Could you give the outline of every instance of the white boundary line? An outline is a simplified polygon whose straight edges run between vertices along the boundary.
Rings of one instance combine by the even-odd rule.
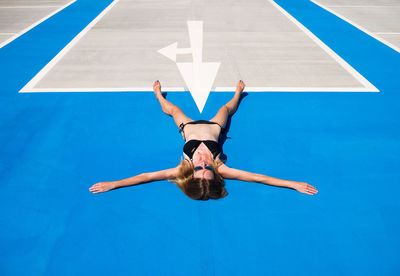
[[[329,88],[325,87],[245,87],[245,92],[377,92],[363,87],[358,88],[338,87],[333,87]],[[153,93],[152,87],[134,88],[130,88],[124,87],[126,88],[35,88],[27,89],[22,92],[27,93],[35,93],[58,92],[124,92],[149,92]],[[187,92],[189,91],[182,87],[169,87],[165,88],[161,88],[163,92]],[[233,92],[237,89],[234,87],[217,87],[210,92]]]
[[[363,87],[357,87],[353,88],[345,87],[245,87],[244,91],[247,92],[378,92],[376,91],[371,91],[371,89]],[[214,91],[217,92],[230,91],[234,92],[237,89],[234,87],[216,87]]]
[[[247,92],[378,92],[380,91],[347,63],[299,22],[295,19],[272,0],[267,0],[287,17],[326,52],[347,71],[361,83],[365,87],[246,87],[244,91]],[[115,0],[66,46],[27,84],[18,92],[32,93],[41,92],[153,92],[152,87],[143,87],[101,88],[34,88],[34,87],[79,40],[106,14],[119,0]],[[234,87],[216,87],[212,92],[233,92],[237,89]],[[168,88],[163,88],[163,91],[170,92],[181,92],[188,91],[182,87],[170,87]]]
[[[35,88],[27,89],[23,91],[19,91],[24,93],[31,92],[153,92],[153,88],[151,87],[135,88],[123,87],[121,88]],[[162,91],[165,92],[183,92],[188,91],[184,89],[186,88],[180,87],[172,87],[164,88],[163,86]]]
[[[309,30],[292,16],[276,3],[272,0],[267,0],[280,11],[307,35],[319,46],[328,54],[348,72],[363,85],[367,89],[372,91],[370,92],[379,92],[379,90],[366,79],[351,66],[325,44]],[[353,91],[351,87],[348,92]]]
[[[14,35],[5,41],[1,43],[0,44],[0,49],[6,45],[13,41],[22,35],[35,27],[41,23],[54,15],[67,7],[73,3],[77,1],[76,0],[72,0],[72,1],[63,6],[55,11],[31,25],[19,32]]]
[[[49,62],[46,66],[42,68],[40,72],[23,87],[19,92],[28,92],[59,62],[64,55],[68,53],[75,44],[94,26],[110,9],[114,7],[114,5],[120,0],[115,0],[106,8],[92,21],[69,43]]]
[[[384,39],[376,35],[376,33],[372,33],[372,32],[359,25],[347,18],[343,16],[329,8],[314,0],[310,0],[310,1],[324,9],[338,17],[357,28],[367,34],[372,37],[391,48],[396,51],[400,53],[400,48]]]

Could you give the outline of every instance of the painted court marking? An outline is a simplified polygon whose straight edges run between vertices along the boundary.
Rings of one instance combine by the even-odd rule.
[[[310,1],[324,9],[338,17],[357,28],[372,37],[391,48],[396,51],[400,53],[400,48],[384,39],[383,38],[376,35],[377,34],[397,34],[395,33],[386,33],[382,32],[378,33],[374,33],[359,25],[348,18],[344,16],[341,15],[333,10],[322,4],[314,0],[310,0]],[[358,7],[391,7],[389,6],[355,6]],[[351,6],[329,6],[332,7],[353,7]],[[395,6],[398,7],[400,6]]]
[[[75,2],[77,0],[72,0],[72,1],[66,4],[55,11],[51,13],[45,17],[36,22],[19,32],[14,34],[14,35],[5,41],[1,43],[0,44],[0,49],[6,45],[13,41],[19,37],[35,27],[46,20],[54,15],[67,7]],[[39,7],[41,8],[45,7],[43,6]],[[6,7],[1,7],[4,8]]]
[[[56,65],[61,59],[64,55],[68,53],[77,42],[98,22],[115,4],[119,2],[119,0],[115,0],[106,8],[92,21],[68,44],[42,69],[39,73],[22,88],[19,92],[44,92],[42,91],[33,91],[33,87]],[[54,92],[59,92],[61,91],[53,89]],[[81,91],[84,92],[86,91]]]
[[[318,45],[336,61],[348,72],[364,86],[367,91],[374,92],[379,92],[379,90],[374,86],[366,79],[345,61],[331,49],[318,38],[309,30],[292,16],[281,7],[272,0],[267,0],[279,10],[298,27]],[[352,88],[347,91],[351,91],[355,88]]]
[[[202,62],[203,42],[203,21],[187,21],[191,48],[177,48],[177,42],[171,44],[157,51],[161,54],[175,62],[201,114],[209,94],[221,63],[219,62]],[[188,54],[191,53],[192,55],[193,62],[176,62],[176,58],[177,54]]]
[[[202,21],[187,21],[191,47],[189,48],[178,48],[177,41],[158,51],[175,62],[177,54],[192,54],[193,58],[193,63],[177,63],[177,65],[200,111],[203,109],[218,70],[220,63],[202,63]],[[379,92],[379,90],[311,32],[303,25],[272,0],[267,0],[299,28],[330,56],[358,81],[364,87],[262,87],[246,87],[245,92]],[[119,0],[115,0],[105,9],[67,45],[30,81],[18,92],[134,92],[138,91],[145,92],[153,92],[152,87],[99,88],[35,88],[37,83],[71,50],[86,33],[90,31],[95,24],[118,3]],[[214,91],[234,92],[236,87],[216,87]],[[164,91],[187,91],[182,87],[170,87],[162,89]],[[201,67],[205,64],[212,64],[212,74],[205,76],[203,73],[210,69]],[[202,80],[203,74],[208,81]],[[203,85],[206,81],[208,85]]]

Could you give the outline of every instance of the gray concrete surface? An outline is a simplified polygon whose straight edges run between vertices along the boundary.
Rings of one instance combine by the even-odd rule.
[[[222,62],[213,87],[233,87],[239,78],[246,81],[247,86],[260,87],[363,87],[357,80],[275,7],[265,0],[233,1],[132,1],[122,0],[84,36],[36,86],[36,88],[99,88],[150,87],[155,79],[162,81],[164,87],[186,87],[174,62],[159,54],[157,50],[177,41],[179,47],[190,47],[186,20],[202,20],[204,24],[203,62]],[[178,61],[190,61],[192,56],[178,56]]]
[[[58,9],[72,0],[57,0],[45,1],[35,0],[31,1],[11,0],[0,0],[0,44],[10,38],[15,34],[20,32],[31,25],[45,17],[49,14]]]
[[[391,43],[400,49],[400,0],[368,0],[364,1],[358,0],[316,0],[321,4],[327,7],[342,16],[350,20],[370,32],[374,35]]]

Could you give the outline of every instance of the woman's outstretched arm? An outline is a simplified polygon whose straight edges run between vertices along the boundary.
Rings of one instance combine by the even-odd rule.
[[[116,181],[106,182],[100,182],[95,184],[88,189],[93,193],[99,193],[122,187],[130,186],[149,182],[163,180],[174,177],[176,176],[179,170],[179,166],[174,168],[154,172],[144,173],[128,178]]]
[[[266,184],[275,186],[286,187],[294,189],[298,191],[306,194],[313,195],[318,192],[315,187],[307,183],[303,182],[292,181],[280,179],[261,174],[258,174],[236,169],[227,166],[224,164],[218,168],[218,171],[223,178],[240,180],[250,182],[254,182]]]

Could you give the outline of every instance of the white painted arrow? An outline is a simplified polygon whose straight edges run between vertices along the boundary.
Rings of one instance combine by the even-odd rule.
[[[220,63],[201,63],[197,69],[192,63],[177,63],[178,68],[185,81],[194,100],[201,114],[204,107],[210,92],[212,86],[218,71]]]
[[[202,62],[203,38],[203,21],[187,21],[191,48],[177,48],[177,42],[174,43],[157,51],[175,62],[176,62],[176,54],[185,54],[192,53],[193,61],[192,63],[176,63],[181,74],[201,114],[204,107],[218,71],[221,62],[214,62],[206,63]]]
[[[192,49],[190,48],[177,48],[177,46],[178,42],[175,42],[157,51],[161,54],[165,56],[175,62],[176,62],[176,58],[177,54],[188,54],[192,53]]]

